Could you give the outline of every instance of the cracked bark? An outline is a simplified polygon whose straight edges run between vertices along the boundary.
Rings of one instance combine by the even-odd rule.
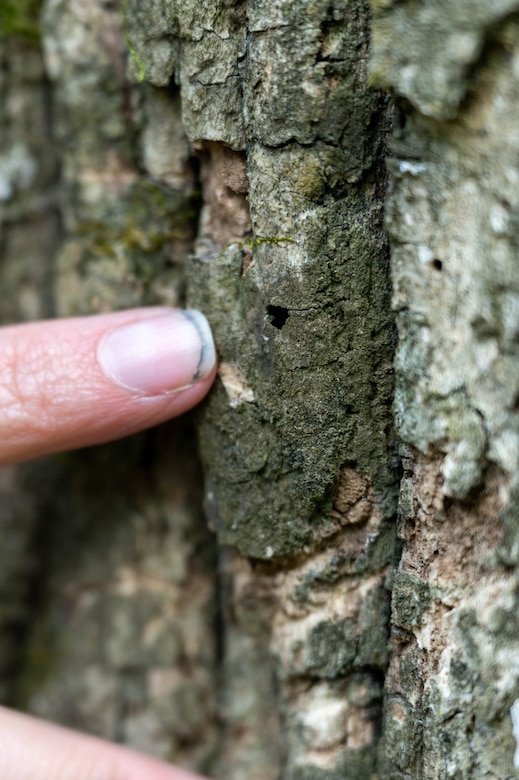
[[[517,305],[517,4],[511,0],[420,4],[377,0],[362,2],[253,0],[196,4],[181,0],[122,1],[45,0],[41,28],[43,59],[29,20],[17,20],[14,37],[2,41],[2,127],[0,158],[2,319],[92,312],[144,303],[191,304],[208,313],[221,357],[217,385],[196,418],[204,485],[194,449],[192,419],[115,445],[4,471],[1,484],[2,577],[0,581],[0,680],[3,700],[219,777],[300,780],[514,777],[518,718],[517,611]],[[393,390],[393,306],[399,338]],[[402,483],[392,411],[393,399],[403,467]],[[391,282],[384,221],[392,245]]]
[[[516,401],[518,387],[516,227],[517,133],[517,3],[477,3],[472,6],[462,3],[443,14],[439,3],[419,8],[409,3],[380,8],[375,20],[373,72],[405,99],[392,144],[391,184],[386,221],[393,243],[393,301],[401,338],[397,358],[396,407],[400,433],[408,446],[400,500],[402,556],[393,584],[392,655],[386,690],[387,698],[381,769],[383,776],[394,778],[510,778],[518,774],[516,704],[518,694],[517,651],[517,495],[518,423]],[[424,79],[425,64],[434,68],[435,79]]]

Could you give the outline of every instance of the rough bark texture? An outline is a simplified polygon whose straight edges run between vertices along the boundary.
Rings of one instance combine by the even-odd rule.
[[[400,532],[404,553],[393,582],[392,657],[388,680],[381,772],[386,778],[510,778],[517,775],[519,760],[516,748],[519,677],[517,550],[519,335],[519,278],[517,269],[519,50],[518,3],[483,1],[472,3],[376,3],[372,73],[403,98],[389,161],[391,180],[386,222],[392,240],[393,294],[400,340],[397,356],[396,414],[400,436],[408,445],[400,501]]]
[[[388,594],[385,585],[393,550],[392,517],[395,511],[396,474],[391,456],[391,367],[393,336],[389,306],[387,247],[381,225],[385,172],[382,159],[387,121],[386,99],[367,86],[368,8],[364,3],[273,3],[150,4],[126,3],[133,76],[160,86],[173,78],[181,86],[183,125],[200,158],[203,207],[195,252],[188,267],[188,302],[205,310],[213,326],[221,359],[218,383],[200,418],[200,439],[206,479],[205,508],[220,543],[237,549],[251,560],[224,549],[220,555],[222,589],[222,736],[218,774],[227,777],[365,777],[374,770],[374,744],[380,717],[381,682],[387,661]]]
[[[5,322],[51,315],[74,315],[145,303],[190,304],[206,311],[216,335],[221,367],[211,396],[196,417],[204,488],[189,420],[120,443],[3,471],[0,480],[0,693],[4,701],[229,780],[503,779],[517,776],[519,700],[516,507],[518,497],[519,289],[515,262],[518,244],[518,5],[510,0],[425,3],[373,0],[44,0],[40,24],[33,1],[0,6],[0,315]],[[400,344],[396,355],[396,392],[392,392],[395,338],[385,223],[392,244],[392,294]],[[402,443],[402,483],[391,406]]]
[[[60,239],[60,224],[56,202],[57,162],[51,131],[49,92],[38,42],[37,27],[8,5],[0,11],[0,267],[1,301],[0,320],[5,323],[52,315],[52,258]],[[1,550],[0,583],[0,689],[3,702],[12,698],[14,671],[19,665],[18,641],[31,617],[28,602],[30,595],[29,577],[35,566],[30,546],[38,523],[38,511],[31,491],[31,476],[25,469],[2,469],[0,477],[0,546]]]
[[[2,640],[3,702],[25,707],[34,713],[129,744],[202,771],[210,771],[216,736],[215,545],[201,516],[200,475],[189,421],[109,447],[53,458],[2,474]],[[51,315],[76,315],[147,303],[179,304],[184,300],[184,258],[195,234],[198,211],[190,149],[180,121],[178,95],[171,91],[135,88],[127,81],[121,10],[117,4],[51,1],[43,5],[41,22],[33,15],[34,7],[14,6],[10,22],[16,35],[2,43],[3,178],[2,245],[3,317],[9,321]]]

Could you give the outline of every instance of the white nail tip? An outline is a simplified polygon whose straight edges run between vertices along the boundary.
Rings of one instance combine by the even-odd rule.
[[[199,336],[202,345],[199,363],[195,374],[193,378],[193,383],[208,376],[213,368],[216,358],[216,353],[214,341],[211,329],[207,319],[200,311],[187,309],[182,312],[183,316],[195,327]]]

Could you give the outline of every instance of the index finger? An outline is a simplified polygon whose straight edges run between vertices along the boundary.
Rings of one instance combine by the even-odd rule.
[[[185,412],[199,402],[209,390],[215,375],[215,349],[207,320],[200,312],[158,308],[151,308],[77,318],[31,323],[0,328],[0,463],[14,463],[48,453],[104,442],[150,427]]]
[[[61,727],[0,707],[0,777],[11,780],[202,780],[199,776],[171,766],[163,762],[93,737],[77,734]]]

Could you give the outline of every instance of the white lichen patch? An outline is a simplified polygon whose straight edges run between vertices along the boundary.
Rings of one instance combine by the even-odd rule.
[[[37,163],[26,147],[22,144],[17,144],[8,150],[4,155],[0,156],[0,201],[7,201],[13,196],[16,190],[24,190],[29,188],[33,182],[37,173]]]
[[[304,701],[300,701],[301,707],[299,716],[305,743],[309,748],[316,750],[323,750],[328,749],[346,740],[348,717],[348,703],[342,698],[338,698],[327,683],[322,683],[312,687],[304,696]]]
[[[415,163],[411,161],[401,160],[398,164],[399,171],[404,174],[409,174],[413,176],[417,176],[423,173],[428,169],[425,163]]]
[[[373,741],[373,724],[363,709],[355,706],[331,682],[318,682],[307,690],[299,693],[291,703],[288,716],[298,737],[295,762],[297,766],[312,766],[322,770],[331,769],[336,766],[345,747],[357,750],[371,745]]]
[[[443,471],[445,495],[464,499],[480,480],[487,460],[495,463],[510,474],[517,474],[519,451],[513,446],[500,446],[502,431],[517,432],[515,401],[519,385],[517,366],[518,311],[516,249],[513,236],[513,214],[519,200],[510,172],[516,164],[517,114],[512,115],[509,107],[517,105],[517,85],[508,70],[485,87],[480,96],[479,108],[464,119],[469,132],[453,131],[451,139],[436,143],[433,162],[421,163],[412,158],[391,161],[394,184],[387,206],[387,226],[395,241],[393,255],[394,303],[403,313],[398,321],[401,337],[397,359],[396,407],[405,406],[399,427],[401,437],[425,453],[433,445],[447,454]],[[467,158],[492,172],[492,177],[477,177],[467,172]],[[441,190],[441,211],[435,207]],[[519,51],[511,58],[519,63]]]
[[[513,760],[513,765],[515,769],[519,769],[519,699],[516,699],[512,705],[510,709],[510,714],[512,721],[512,726],[513,734],[516,744]]]
[[[218,370],[218,374],[230,399],[230,404],[233,408],[242,403],[252,403],[255,399],[254,390],[247,384],[240,367],[234,363],[221,363]]]

